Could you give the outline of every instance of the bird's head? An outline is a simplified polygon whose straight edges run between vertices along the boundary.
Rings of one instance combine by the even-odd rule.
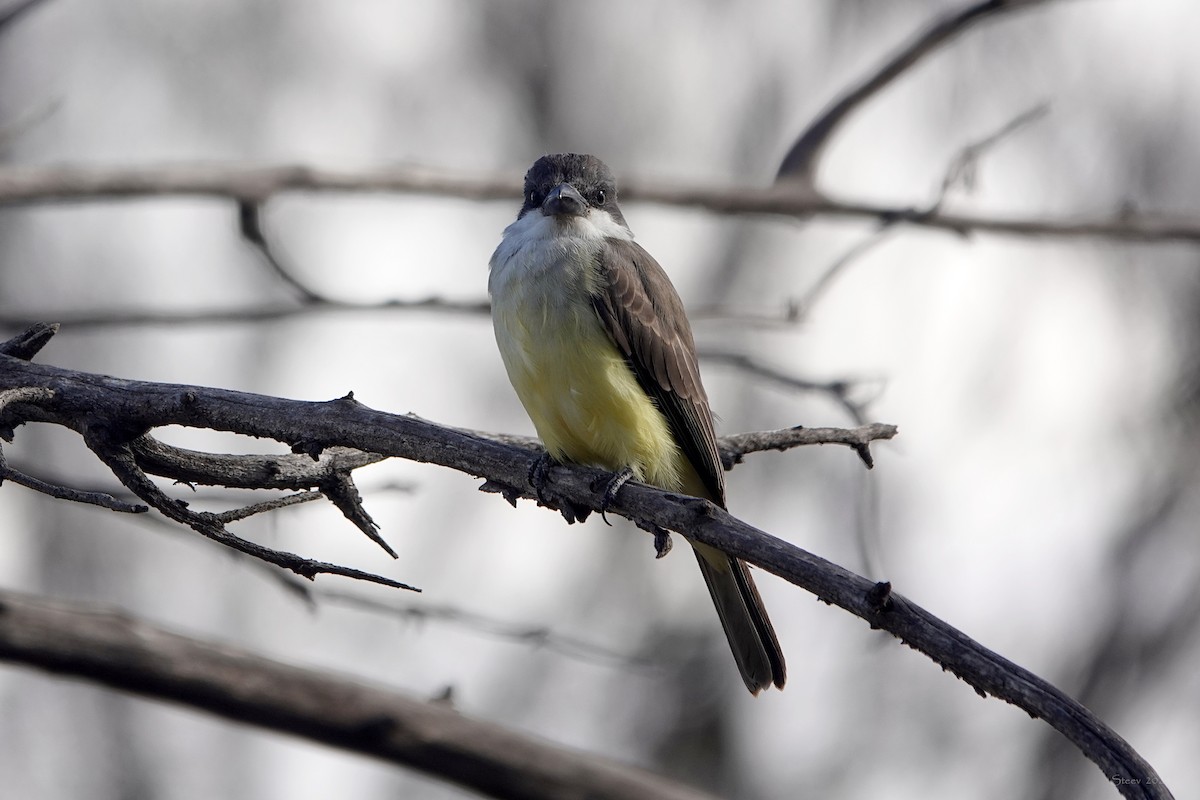
[[[531,212],[566,220],[576,217],[586,217],[594,211],[605,212],[622,227],[627,226],[617,204],[616,183],[612,171],[595,156],[581,154],[554,154],[540,157],[525,175],[524,202],[519,218]]]

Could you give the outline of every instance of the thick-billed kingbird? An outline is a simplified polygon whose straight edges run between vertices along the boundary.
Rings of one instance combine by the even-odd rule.
[[[724,477],[708,401],[700,377],[692,332],[680,298],[660,265],[636,242],[618,206],[615,180],[609,168],[593,155],[563,154],[542,156],[525,175],[524,203],[515,222],[508,226],[490,261],[489,289],[495,334],[509,378],[551,458],[631,473],[635,479],[671,491],[686,492],[725,507]],[[710,546],[691,542],[744,682],[752,693],[785,683],[785,662],[776,635],[746,564]]]

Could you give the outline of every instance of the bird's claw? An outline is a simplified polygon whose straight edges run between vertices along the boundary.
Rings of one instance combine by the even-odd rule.
[[[547,452],[543,452],[531,463],[528,473],[528,482],[533,489],[539,502],[545,503],[546,499],[544,490],[548,483],[550,469],[555,463],[552,457]]]
[[[665,529],[655,526],[654,533],[654,545],[656,554],[656,558],[660,559],[666,556],[672,550],[672,539],[669,531]]]
[[[611,525],[606,516],[606,512],[612,505],[615,501],[619,490],[628,482],[636,476],[630,467],[626,467],[613,475],[606,485],[604,491],[600,509],[602,518],[606,524]]]

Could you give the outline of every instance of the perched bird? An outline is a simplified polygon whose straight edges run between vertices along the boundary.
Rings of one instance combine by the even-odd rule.
[[[724,478],[708,400],[700,378],[692,332],[680,298],[661,266],[636,242],[618,206],[615,179],[606,164],[591,155],[557,154],[539,158],[524,177],[524,202],[516,221],[507,227],[490,261],[489,289],[495,335],[510,380],[551,458],[621,472],[647,484],[705,498],[725,508]],[[746,564],[702,543],[691,542],[744,683],[752,693],[785,683],[785,662],[777,637]]]

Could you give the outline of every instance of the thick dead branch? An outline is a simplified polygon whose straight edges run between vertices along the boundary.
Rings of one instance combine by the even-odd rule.
[[[11,404],[0,416],[0,426],[29,421],[56,423],[79,431],[130,489],[165,514],[219,540],[227,534],[213,515],[194,515],[163,494],[144,476],[128,443],[157,426],[173,424],[209,428],[275,439],[312,455],[332,446],[344,446],[446,466],[487,480],[486,486],[511,500],[532,495],[527,479],[537,456],[536,451],[428,423],[415,417],[379,413],[347,397],[319,404],[223,390],[124,380],[54,368],[0,355],[0,389],[53,387],[54,403]],[[625,516],[647,530],[677,531],[765,569],[891,633],[962,679],[982,694],[991,694],[1016,705],[1059,730],[1108,775],[1130,777],[1116,787],[1129,798],[1163,798],[1171,796],[1149,765],[1104,723],[1047,682],[990,651],[936,617],[883,587],[741,522],[706,501],[684,497],[630,482],[613,499],[607,511]],[[553,466],[546,471],[551,482],[543,500],[580,518],[579,510],[601,510],[610,474],[583,467]],[[895,431],[884,426],[878,433],[890,435]]]
[[[227,645],[185,637],[119,613],[54,603],[6,591],[0,593],[0,659],[96,682],[146,697],[177,703],[227,718],[400,764],[494,797],[545,800],[594,798],[606,800],[713,800],[709,795],[638,769],[567,749],[458,712],[447,703],[418,700],[346,677],[288,665]]]
[[[0,431],[10,432],[25,421],[59,424],[79,432],[93,451],[135,496],[168,517],[226,546],[310,578],[322,572],[411,589],[392,579],[264,547],[232,534],[220,514],[193,511],[182,501],[170,497],[147,476],[153,474],[179,481],[241,488],[318,489],[364,533],[395,557],[364,508],[350,477],[352,469],[392,456],[439,463],[485,478],[492,474],[462,454],[481,444],[489,440],[472,432],[446,428],[413,416],[394,416],[365,407],[350,395],[323,403],[303,402],[200,387],[129,381],[55,368],[0,355],[0,397],[15,398],[0,409]],[[208,454],[164,445],[147,432],[168,425],[210,428],[279,441],[298,451],[295,455],[245,456]],[[847,444],[846,433],[830,428],[828,442]],[[489,454],[494,461],[512,460],[512,450]],[[517,457],[532,455],[533,449],[522,449]],[[759,446],[771,437],[762,433]]]
[[[683,532],[693,540],[708,544],[775,574],[813,593],[818,599],[844,609],[922,653],[972,687],[980,696],[993,696],[1019,707],[1035,719],[1042,719],[1067,738],[1113,782],[1115,788],[1126,798],[1164,800],[1173,796],[1154,770],[1125,740],[1092,713],[1045,680],[988,649],[924,609],[891,590],[890,584],[873,582],[738,520],[708,501],[666,493],[632,481],[624,486],[610,510],[636,521],[639,527]],[[602,500],[606,473],[579,467],[556,467],[549,471],[556,493],[586,507],[596,508]]]

